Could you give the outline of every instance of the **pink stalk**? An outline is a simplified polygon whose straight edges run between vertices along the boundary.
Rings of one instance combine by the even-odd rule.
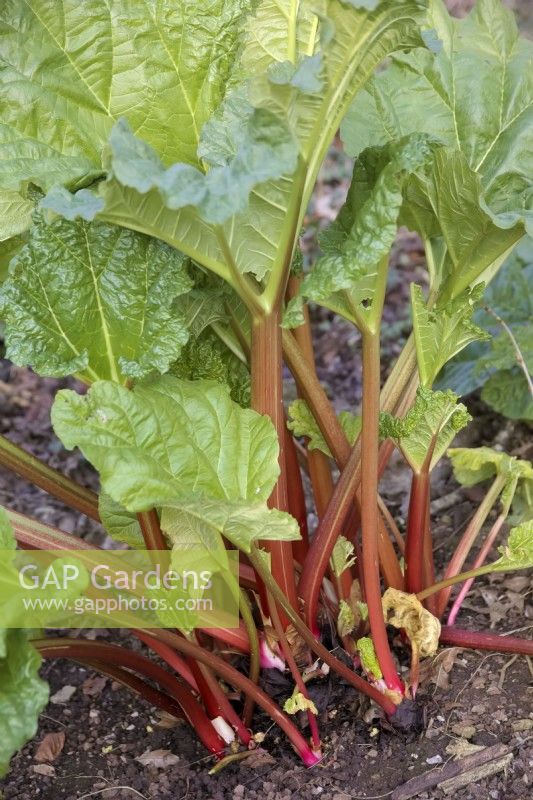
[[[498,517],[487,536],[485,541],[481,549],[472,566],[473,570],[483,565],[507,517],[507,513],[501,513]],[[460,590],[452,606],[448,619],[448,625],[454,625],[458,613],[465,598],[474,582],[474,578],[469,578],[464,584]]]
[[[459,574],[472,547],[483,525],[506,482],[506,477],[502,475],[497,475],[487,493],[475,513],[465,531],[449,563],[444,575],[444,580]],[[451,587],[441,589],[437,597],[437,616],[442,617],[451,593]]]

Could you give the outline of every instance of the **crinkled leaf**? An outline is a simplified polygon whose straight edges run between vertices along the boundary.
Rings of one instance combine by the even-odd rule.
[[[372,676],[375,680],[379,680],[383,677],[372,639],[369,637],[362,637],[356,641],[357,648],[363,669]]]
[[[52,411],[54,430],[67,448],[79,447],[87,458],[99,471],[103,489],[117,502],[133,512],[174,501],[177,495],[193,492],[222,500],[246,500],[256,503],[269,497],[279,474],[277,437],[269,419],[250,410],[241,408],[231,400],[227,389],[219,384],[205,381],[186,381],[167,375],[138,385],[131,391],[111,382],[97,382],[84,397],[66,389],[58,393]]]
[[[433,468],[449,446],[454,437],[472,419],[464,405],[458,402],[457,396],[452,392],[433,391],[422,387],[418,389],[415,403],[403,418],[396,418],[386,413],[380,414],[380,432],[382,437],[393,439],[414,471],[419,472],[429,457],[429,470]]]
[[[248,501],[234,501],[212,500],[192,494],[174,500],[166,504],[162,511],[161,526],[175,547],[179,550],[195,545],[201,545],[212,551],[218,547],[218,541],[220,534],[237,548],[250,554],[254,542],[261,540],[293,541],[301,538],[298,523],[291,515],[276,509],[268,509],[265,503],[252,504]]]
[[[36,734],[38,717],[48,702],[48,685],[38,677],[41,664],[41,657],[28,640],[26,630],[17,630],[6,631],[5,642],[6,656],[0,659],[0,777],[6,774],[11,756]]]
[[[353,321],[373,316],[372,301],[378,277],[387,269],[389,253],[397,232],[399,214],[403,201],[402,187],[408,176],[431,157],[432,145],[426,136],[415,136],[377,151],[372,150],[364,152],[356,163],[352,182],[347,200],[336,221],[320,241],[326,252],[302,282],[299,296],[290,302],[283,322],[287,328],[303,321],[301,309],[304,299],[323,304]]]
[[[421,386],[431,387],[442,368],[451,358],[473,341],[490,339],[488,333],[472,322],[473,311],[483,292],[483,284],[471,290],[467,290],[455,299],[437,308],[427,309],[420,286],[411,283],[411,300],[414,332]]]
[[[228,386],[233,400],[245,408],[250,406],[251,389],[250,374],[248,368],[211,328],[203,331],[197,338],[191,338],[183,350],[179,358],[171,367],[171,374],[190,380],[213,380]]]
[[[349,603],[344,600],[340,600],[339,605],[339,610],[337,620],[337,630],[338,634],[341,638],[349,635],[353,631],[356,626],[356,620],[354,612]]]
[[[305,153],[315,152],[309,167],[303,202],[305,208],[324,153],[351,99],[388,52],[420,44],[417,20],[426,0],[386,0],[372,13],[335,0],[303,0],[289,9],[270,0],[202,0],[192,3],[180,0],[170,8],[163,2],[146,4],[146,0],[116,0],[111,13],[106,0],[95,0],[89,7],[66,0],[59,18],[54,0],[33,0],[18,11],[16,0],[8,0],[0,20],[4,25],[6,67],[3,73],[7,110],[5,135],[8,142],[5,179],[18,185],[31,180],[46,191],[59,184],[74,192],[101,176],[106,163],[105,144],[115,121],[125,116],[136,137],[154,150],[166,169],[173,164],[172,179],[185,175],[192,181],[180,189],[189,194],[199,175],[185,167],[204,169],[198,150],[201,131],[230,89],[251,81],[253,106],[278,118],[278,131],[287,121]],[[280,246],[280,234],[286,222],[291,196],[299,196],[301,190],[285,177],[253,190],[247,209],[224,225],[225,245],[221,247],[220,236],[189,205],[176,212],[166,208],[158,189],[142,194],[113,180],[101,186],[107,206],[101,218],[157,236],[227,278],[227,251],[241,272],[253,272],[260,278],[285,256],[286,242]],[[310,58],[292,86],[273,85],[266,72],[279,62],[300,62]],[[225,216],[230,201],[238,205],[236,196],[216,190],[217,206],[206,211],[209,218]],[[322,55],[321,90],[309,94],[309,65]],[[265,159],[259,164],[246,164],[246,171],[279,169],[279,165]],[[29,95],[32,103],[31,125],[22,125]],[[215,151],[226,136],[224,126],[217,128]],[[219,171],[208,183],[223,182],[225,173]],[[132,162],[134,171],[142,166]]]
[[[108,378],[123,382],[129,377],[141,378],[153,370],[165,372],[178,355],[187,338],[183,317],[172,308],[174,299],[188,290],[191,285],[182,255],[163,243],[137,233],[103,223],[69,222],[58,218],[48,225],[39,213],[27,244],[11,264],[10,274],[1,291],[0,306],[6,325],[6,351],[9,358],[22,366],[29,365],[41,375],[62,376],[75,373],[88,382]]]
[[[208,223],[220,225],[247,207],[250,194],[257,185],[293,172],[297,164],[298,148],[291,131],[283,121],[265,109],[254,109],[246,100],[243,94],[239,93],[225,101],[220,116],[212,119],[204,127],[198,153],[212,168],[206,173],[189,164],[177,163],[166,170],[153,148],[135,137],[125,119],[120,119],[111,132],[112,164],[113,174],[121,184],[143,194],[153,189],[159,190],[166,207],[174,211],[188,206],[197,208],[201,219]]]
[[[105,205],[103,198],[99,197],[93,192],[87,189],[81,189],[74,193],[69,192],[64,186],[54,186],[39,203],[40,208],[50,210],[71,221],[80,218],[86,221],[90,221],[94,219],[96,215],[104,209]]]
[[[36,734],[38,716],[48,702],[48,685],[38,677],[42,659],[28,640],[28,632],[23,630],[0,628],[0,777],[6,774],[11,756]],[[0,550],[11,551],[15,554],[16,542],[8,516],[4,508],[0,506]],[[1,623],[6,624],[5,616]]]
[[[422,657],[432,656],[437,652],[441,628],[440,620],[426,609],[414,594],[408,594],[402,591],[389,587],[385,592],[382,598],[382,604],[385,621],[397,629],[403,629],[409,638],[413,652]]]
[[[337,577],[340,577],[343,572],[355,564],[356,559],[354,553],[354,544],[348,540],[343,536],[339,536],[335,544],[331,557],[331,564],[334,572]]]
[[[103,168],[103,150],[113,123],[126,113],[134,131],[155,147],[166,164],[179,160],[195,164],[199,130],[224,96],[227,78],[234,59],[242,16],[251,6],[246,0],[200,0],[170,4],[143,0],[116,0],[111,8],[105,0],[95,0],[89,5],[68,0],[62,2],[60,15],[55,0],[30,0],[22,4],[15,0],[5,0],[0,11],[2,105],[0,132],[2,155],[0,162],[0,185],[15,189],[31,181],[46,191],[57,184],[74,190]]]
[[[498,547],[501,557],[491,565],[499,571],[504,571],[518,569],[528,569],[533,567],[533,520],[529,520],[514,528],[510,532],[506,546]]]
[[[497,412],[509,418],[533,422],[533,401],[528,384],[522,370],[518,368],[511,370],[503,370],[490,376],[483,387],[481,395],[483,401]]]
[[[318,711],[314,703],[310,698],[306,698],[301,692],[296,691],[293,695],[285,701],[283,708],[286,713],[292,715],[301,712],[309,711],[317,716]]]
[[[34,203],[18,192],[12,191],[0,191],[0,240],[3,246],[13,237],[17,237],[25,231],[30,225]]]
[[[115,501],[103,490],[99,495],[99,499],[98,503],[101,522],[108,534],[116,541],[127,545],[132,548],[138,548],[143,549],[145,545],[140,525],[135,513],[127,510],[121,505]]]
[[[419,49],[407,55],[397,55],[388,69],[376,75],[355,101],[343,124],[342,136],[349,153],[355,156],[371,144],[378,144],[415,132],[425,132],[440,139],[445,146],[439,151],[431,168],[407,186],[403,222],[421,233],[428,247],[434,288],[441,284],[446,297],[454,297],[478,279],[489,280],[509,250],[523,234],[524,225],[533,221],[533,192],[531,156],[533,141],[533,83],[530,79],[533,54],[533,43],[519,37],[512,13],[497,0],[481,0],[468,18],[461,20],[450,18],[441,0],[430,0],[429,23],[442,43],[439,54]],[[445,246],[445,256],[440,266],[435,263],[443,242]]]

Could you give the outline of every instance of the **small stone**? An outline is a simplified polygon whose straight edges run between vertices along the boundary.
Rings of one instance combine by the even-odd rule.
[[[437,754],[437,755],[427,758],[426,761],[427,764],[432,765],[440,764],[444,761],[443,760],[442,756],[441,756]]]
[[[236,786],[235,787],[233,791],[233,795],[235,798],[239,798],[244,797],[245,789],[244,785],[240,784]]]
[[[452,732],[456,735],[466,739],[470,739],[474,736],[476,732],[476,728],[472,725],[459,723],[452,726]]]
[[[511,724],[513,731],[518,732],[524,732],[533,729],[533,719],[523,718],[524,719],[519,719],[512,722]]]

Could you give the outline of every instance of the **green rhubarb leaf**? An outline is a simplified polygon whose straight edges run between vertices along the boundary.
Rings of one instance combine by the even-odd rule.
[[[533,401],[528,383],[524,374],[520,368],[517,367],[511,370],[502,370],[489,377],[482,389],[481,396],[483,401],[497,412],[511,419],[533,422]]]
[[[488,333],[472,322],[472,314],[476,303],[480,300],[484,288],[482,284],[471,290],[467,290],[455,299],[435,309],[428,309],[424,301],[421,287],[411,283],[411,300],[414,332],[420,381],[423,387],[431,387],[439,373],[446,363],[472,342],[488,340],[490,337]]]
[[[187,207],[197,208],[201,220],[214,225],[220,225],[246,209],[252,191],[257,185],[293,172],[297,164],[298,148],[291,131],[283,121],[266,109],[254,109],[247,101],[243,92],[229,97],[223,106],[219,117],[212,118],[204,127],[198,150],[199,156],[212,167],[206,174],[192,165],[178,163],[166,169],[154,150],[147,144],[135,137],[125,119],[120,119],[111,132],[112,164],[113,174],[121,184],[143,194],[153,189],[160,193],[165,206],[174,211]]]
[[[404,418],[396,418],[384,412],[380,416],[380,433],[383,438],[392,438],[415,473],[420,472],[429,457],[429,470],[433,469],[457,434],[472,419],[464,405],[458,402],[457,396],[452,392],[440,392],[421,387],[418,391],[415,403]]]
[[[41,214],[37,214],[28,243],[11,263],[10,274],[0,293],[0,309],[6,324],[5,336],[7,357],[22,366],[30,365],[38,374],[57,377],[74,374],[88,382],[107,378],[120,382],[143,377],[153,370],[166,372],[188,338],[183,317],[172,307],[175,299],[191,287],[183,256],[163,243],[132,231],[102,223],[68,222],[59,218],[47,225]]]
[[[285,701],[283,708],[286,713],[292,715],[301,712],[311,711],[313,714],[317,715],[318,711],[314,703],[310,698],[306,698],[301,692],[296,691],[293,695]]]
[[[166,164],[178,160],[197,165],[197,148],[199,131],[223,97],[228,76],[234,60],[242,17],[251,5],[245,0],[198,0],[194,3],[148,3],[144,0],[115,0],[112,10],[106,0],[95,0],[90,5],[64,0],[59,15],[56,0],[29,0],[21,5],[15,0],[7,0],[0,9],[1,68],[0,186],[16,190],[30,181],[46,191],[56,184],[76,189],[103,170],[103,151],[113,124],[121,116],[126,114],[133,129],[157,150]],[[29,99],[33,113],[28,115]]]
[[[99,472],[103,490],[129,511],[139,511],[172,502],[178,496],[192,492],[214,499],[260,503],[269,497],[279,474],[277,437],[269,419],[250,410],[241,408],[231,400],[226,386],[206,381],[186,381],[167,375],[138,385],[131,391],[112,382],[96,382],[84,397],[66,389],[58,393],[52,411],[54,430],[67,448],[78,446]]]
[[[480,0],[467,19],[450,18],[441,0],[430,0],[428,18],[433,34],[442,44],[441,48],[417,49],[394,57],[389,68],[375,75],[353,104],[344,121],[341,134],[349,154],[357,155],[370,145],[378,145],[417,132],[425,132],[443,142],[431,167],[420,173],[405,187],[405,203],[401,217],[403,223],[418,231],[425,239],[433,288],[440,288],[445,299],[453,298],[481,279],[487,283],[528,226],[533,225],[533,182],[530,158],[533,142],[533,85],[530,79],[533,43],[519,37],[513,15],[499,0]]]
[[[500,413],[511,418],[522,419],[533,419],[533,404],[525,376],[517,364],[517,356],[508,333],[498,321],[481,307],[474,314],[473,321],[493,336],[488,342],[479,342],[469,346],[457,357],[447,364],[438,379],[435,388],[449,388],[461,395],[466,395],[481,387],[491,378],[489,390],[483,389],[484,401]],[[528,337],[533,310],[533,254],[533,240],[526,236],[518,245],[485,291],[482,302],[500,316],[516,338],[521,340],[526,351],[531,351]],[[495,374],[494,362],[497,358],[504,374]],[[529,361],[529,371],[533,371],[533,364]]]
[[[377,66],[391,52],[421,44],[418,22],[426,0],[384,0],[373,10],[339,0],[303,0],[286,7],[271,0],[178,0],[174,3],[116,0],[111,13],[107,0],[94,0],[89,6],[66,0],[58,17],[55,0],[28,0],[20,9],[15,0],[4,3],[0,12],[2,104],[0,188],[22,192],[28,182],[47,192],[58,185],[72,192],[88,187],[106,173],[107,143],[116,121],[125,118],[139,145],[129,165],[124,158],[120,166],[136,174],[135,181],[161,163],[173,182],[173,200],[179,211],[167,207],[159,188],[143,193],[120,183],[116,177],[99,185],[106,205],[99,217],[162,239],[221,276],[229,278],[228,261],[260,278],[279,265],[286,254],[286,240],[282,235],[302,185],[293,183],[276,162],[278,149],[265,146],[252,150],[255,155],[276,152],[276,159],[244,163],[246,175],[272,170],[282,177],[253,188],[246,208],[225,222],[223,233],[203,220],[224,218],[232,204],[239,208],[248,178],[234,173],[238,191],[222,191],[229,162],[243,164],[243,150],[229,154],[226,147],[225,167],[198,149],[204,126],[209,121],[205,142],[218,155],[230,139],[221,104],[237,87],[247,85],[259,139],[265,134],[273,145],[273,130],[284,133],[288,124],[304,157],[314,153],[308,165],[302,207],[305,207],[325,152],[349,103]],[[279,64],[293,63],[297,68],[286,85],[270,81]],[[197,211],[195,204],[180,206],[206,185],[210,190]],[[234,119],[232,132],[246,139],[250,126]],[[28,97],[31,99],[31,120],[27,120]]]
[[[416,135],[399,143],[377,150],[370,150],[363,153],[356,163],[352,182],[347,200],[336,221],[320,241],[325,253],[302,282],[299,296],[290,302],[283,324],[287,327],[302,323],[301,310],[304,299],[323,304],[354,322],[373,316],[372,302],[377,282],[387,270],[389,253],[397,232],[398,218],[403,201],[402,187],[409,175],[431,158],[432,144],[428,137]]]
[[[343,536],[339,536],[335,544],[331,557],[331,564],[334,572],[337,577],[340,577],[343,572],[355,564],[354,545]]]
[[[276,509],[268,509],[264,503],[252,504],[248,501],[223,501],[219,499],[213,500],[191,494],[166,504],[162,511],[161,526],[174,546],[180,551],[189,547],[200,545],[211,551],[217,550],[221,535],[235,547],[247,553],[251,552],[253,544],[261,540],[293,541],[301,538],[298,523],[291,515]]]
[[[339,605],[339,610],[337,620],[337,632],[341,638],[349,635],[353,631],[356,626],[356,620],[354,612],[349,603],[344,600],[340,600]]]
[[[529,569],[533,567],[533,520],[529,520],[514,528],[510,532],[506,546],[498,547],[501,557],[491,565],[496,571],[503,571],[519,569]]]
[[[203,331],[198,337],[190,339],[184,348],[179,358],[171,367],[171,374],[190,380],[213,380],[229,386],[231,398],[245,408],[250,406],[251,386],[249,369],[222,340],[211,328]]]
[[[452,448],[447,451],[451,461],[455,478],[463,486],[470,487],[498,475],[510,475],[517,474],[520,478],[529,479],[533,478],[533,468],[530,462],[514,457],[488,447],[481,447],[477,448]]]
[[[296,437],[304,437],[308,438],[307,446],[309,450],[319,450],[331,458],[332,454],[310,409],[306,402],[301,399],[297,399],[289,406],[288,413],[289,418],[287,426]],[[361,430],[361,417],[346,411],[341,411],[339,415],[339,421],[349,443],[354,444]]]
[[[28,640],[26,630],[11,630],[6,632],[4,646],[6,650],[6,656],[0,659],[0,776],[6,775],[12,755],[36,734],[39,715],[48,702],[48,685],[38,676],[42,660],[40,656]]]
[[[118,542],[125,544],[134,549],[143,549],[145,545],[140,525],[135,513],[127,510],[119,503],[115,501],[103,490],[99,495],[98,505],[101,522],[109,536]]]
[[[361,660],[361,664],[366,673],[370,674],[375,680],[379,680],[383,677],[372,639],[369,637],[363,637],[357,640],[356,644],[359,654]]]
[[[38,677],[41,664],[41,658],[28,640],[28,631],[15,629],[11,630],[0,627],[0,778],[6,774],[10,760],[14,753],[37,733],[38,716],[48,702],[48,685]],[[8,516],[4,508],[0,506],[0,549],[5,552],[11,551],[15,554],[16,542]],[[7,624],[0,613],[0,626]]]

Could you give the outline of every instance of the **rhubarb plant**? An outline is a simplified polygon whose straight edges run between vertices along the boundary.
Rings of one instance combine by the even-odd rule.
[[[9,264],[0,295],[7,358],[44,376],[77,378],[74,388],[58,391],[51,414],[54,430],[66,449],[78,448],[100,475],[98,496],[1,438],[0,463],[103,525],[117,545],[168,553],[173,563],[188,562],[191,547],[224,560],[227,549],[239,552],[238,627],[195,629],[188,625],[132,631],[165,666],[134,650],[76,637],[26,639],[18,630],[4,636],[17,654],[5,662],[6,670],[26,658],[25,685],[10,687],[0,725],[8,730],[0,767],[33,731],[46,694],[36,675],[40,658],[72,658],[113,677],[172,715],[185,718],[222,766],[254,749],[254,705],[259,705],[279,725],[307,766],[322,758],[317,712],[306,684],[332,672],[372,700],[399,730],[407,725],[417,685],[418,660],[435,652],[439,640],[533,654],[531,641],[440,626],[452,586],[490,570],[490,564],[459,572],[492,507],[501,499],[500,523],[487,536],[483,562],[518,497],[522,516],[494,570],[531,567],[531,466],[506,456],[481,466],[479,480],[496,477],[440,583],[435,574],[430,516],[431,471],[471,416],[448,387],[433,388],[447,363],[469,345],[489,337],[472,319],[483,289],[532,223],[529,156],[533,126],[531,82],[532,44],[519,38],[512,15],[495,0],[481,0],[466,21],[451,19],[440,0],[230,0],[174,0],[77,3],[52,0],[7,1],[0,10],[0,205],[0,267]],[[380,334],[392,246],[400,224],[419,232],[426,248],[429,291],[411,287],[413,334],[382,387]],[[309,305],[319,303],[348,320],[361,333],[363,406],[337,414],[315,371]],[[319,169],[340,125],[346,151],[355,157],[352,183],[342,210],[320,239],[321,257],[301,276],[298,240]],[[379,493],[379,481],[396,446],[413,473],[409,517],[403,534]],[[21,548],[85,550],[85,542],[18,513],[6,513]],[[261,668],[286,671],[293,687],[280,707],[260,686]],[[402,630],[413,660],[409,682],[401,679],[390,627]],[[348,658],[338,658],[322,641],[324,631],[336,628]],[[293,374],[299,397],[286,411],[282,365]],[[23,730],[13,728],[14,720],[29,686],[32,696]],[[310,510],[316,511],[317,530],[307,530]],[[307,472],[312,492],[306,497],[302,472]],[[229,702],[225,687],[232,686],[239,701]]]

